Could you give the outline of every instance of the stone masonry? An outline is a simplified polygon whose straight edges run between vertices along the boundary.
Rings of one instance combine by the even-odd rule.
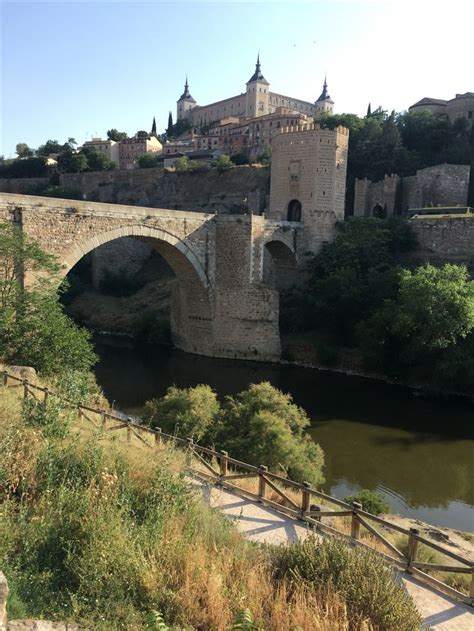
[[[412,208],[419,208],[427,206],[467,206],[470,172],[470,165],[460,165],[442,164],[418,170],[415,176],[401,177],[397,175],[386,175],[384,179],[378,182],[372,182],[367,179],[356,180],[355,187],[354,216],[383,216],[402,215]]]
[[[2,194],[0,201],[0,221],[13,220],[24,233],[35,239],[45,251],[55,255],[62,265],[64,276],[82,258],[96,248],[117,239],[128,237],[141,240],[156,249],[171,267],[176,277],[171,299],[171,328],[174,344],[184,351],[213,356],[275,361],[280,355],[278,291],[263,282],[263,250],[273,243],[287,250],[287,258],[296,261],[301,242],[302,228],[300,223],[265,220],[262,216],[244,215],[237,216],[208,214],[8,194]]]
[[[282,133],[272,142],[272,162],[269,219],[280,221],[289,219],[293,209],[299,209],[301,222],[304,229],[304,252],[317,253],[324,242],[332,240],[334,236],[336,223],[344,220],[344,209],[349,131],[345,128],[339,126],[336,130],[320,129],[318,125],[311,124],[305,126],[284,128]]]

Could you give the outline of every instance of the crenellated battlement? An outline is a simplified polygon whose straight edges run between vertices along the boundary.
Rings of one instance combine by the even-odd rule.
[[[322,129],[320,123],[309,123],[303,125],[283,127],[280,130],[280,135],[285,134],[305,132],[313,131]],[[332,130],[330,129],[322,128],[326,131],[333,131],[346,136],[349,136],[349,129],[344,127],[341,125]]]

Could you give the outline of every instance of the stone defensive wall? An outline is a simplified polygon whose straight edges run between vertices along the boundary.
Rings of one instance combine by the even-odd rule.
[[[474,216],[458,217],[435,218],[425,217],[410,220],[410,225],[417,237],[419,244],[419,254],[423,260],[434,264],[451,263],[467,265],[472,274],[474,270]]]
[[[171,328],[174,344],[185,351],[212,356],[275,361],[280,356],[279,315],[279,296],[274,279],[280,268],[288,272],[296,269],[303,231],[301,223],[267,220],[263,217],[250,215],[225,215],[20,195],[2,193],[0,197],[0,221],[14,221],[26,235],[36,240],[45,251],[56,256],[65,276],[86,254],[103,245],[124,237],[141,240],[158,251],[172,269],[176,277],[171,298]],[[265,260],[273,272],[265,273]]]

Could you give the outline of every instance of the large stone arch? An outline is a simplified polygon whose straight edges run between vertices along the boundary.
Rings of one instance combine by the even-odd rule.
[[[204,348],[207,352],[212,348],[214,308],[214,294],[212,286],[198,257],[184,241],[170,232],[161,228],[134,224],[99,232],[89,238],[77,241],[63,254],[61,263],[65,275],[85,256],[97,248],[112,241],[126,237],[136,238],[144,241],[159,252],[174,271],[176,278],[171,297],[171,330],[173,342],[176,347],[189,352],[202,353]]]
[[[136,224],[138,225],[128,225],[98,233],[87,239],[75,243],[63,258],[62,264],[66,275],[80,259],[93,250],[111,241],[124,237],[133,237],[145,240],[156,247],[173,268],[173,261],[178,267],[182,267],[177,257],[174,261],[168,260],[166,253],[171,259],[173,252],[179,252],[193,270],[208,293],[213,294],[211,285],[200,261],[193,251],[183,240],[164,229]],[[180,270],[174,270],[176,274]]]

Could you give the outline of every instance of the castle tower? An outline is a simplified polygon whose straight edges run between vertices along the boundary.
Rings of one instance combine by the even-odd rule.
[[[261,116],[269,113],[269,82],[262,76],[260,60],[258,54],[255,72],[246,84],[246,116],[249,117]]]
[[[323,90],[321,94],[315,103],[315,114],[314,118],[316,119],[320,117],[325,114],[332,114],[334,107],[334,102],[329,95],[327,89],[327,82],[325,78],[323,86]]]
[[[269,220],[299,222],[303,229],[304,253],[310,252],[317,253],[325,242],[334,239],[336,223],[344,220],[347,158],[349,130],[341,126],[334,130],[320,129],[318,125],[311,124],[298,127],[282,128],[280,133],[272,141],[271,184],[269,212],[266,216]]]
[[[189,91],[188,79],[186,75],[186,79],[183,93],[177,102],[177,120],[184,118],[188,118],[190,110],[196,106],[196,101],[191,95]]]

